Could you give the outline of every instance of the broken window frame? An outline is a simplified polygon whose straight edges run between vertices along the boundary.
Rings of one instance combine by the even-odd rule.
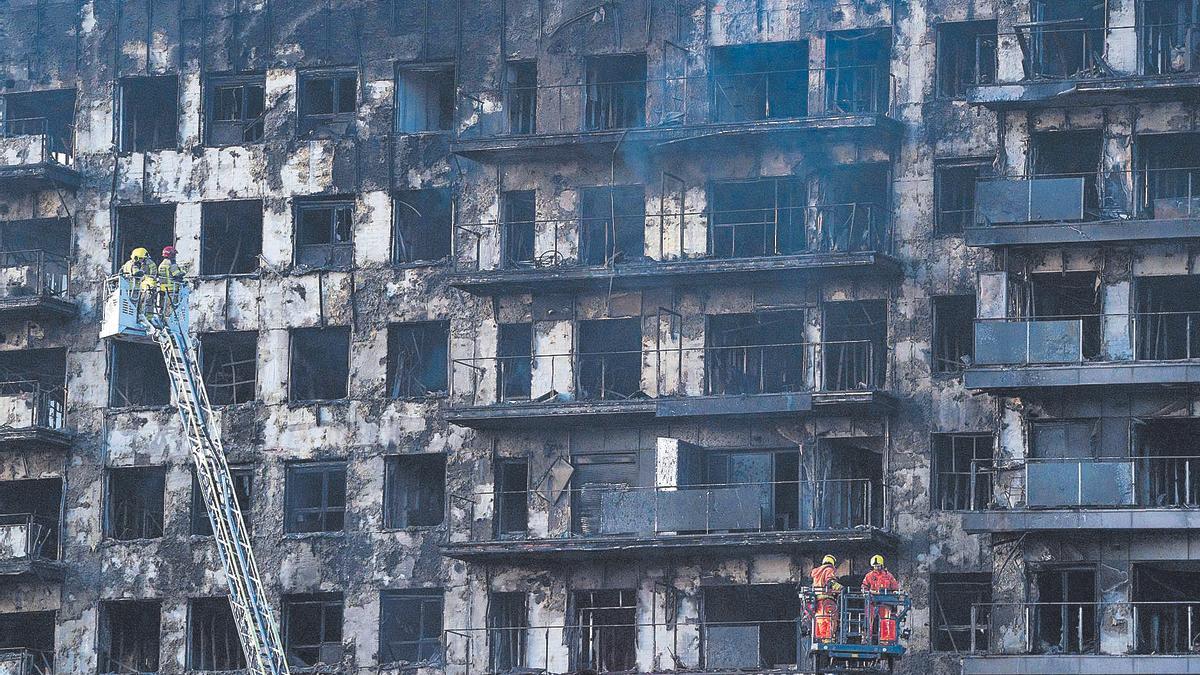
[[[121,153],[144,152],[177,149],[179,141],[179,90],[178,75],[165,75],[125,77],[119,80],[116,90],[117,98],[116,143]],[[147,92],[132,92],[132,86],[158,79],[162,84],[171,81],[173,88],[170,113],[160,108],[161,101],[157,101]],[[138,119],[130,116],[139,113],[162,118],[144,120],[150,127],[149,138],[144,139],[138,129]],[[152,83],[143,86],[157,86]]]
[[[147,248],[151,257],[157,257],[164,246],[176,244],[176,204],[170,204],[128,204],[117,207],[112,229],[112,274],[118,274],[122,266],[129,258],[133,249],[139,247]],[[169,231],[159,228],[164,228],[169,222]]]
[[[1097,583],[1098,574],[1095,564],[1079,563],[1041,565],[1031,570],[1028,580],[1029,597],[1038,597],[1028,628],[1032,633],[1028,638],[1033,653],[1076,654],[1100,654],[1099,643],[1101,614],[1098,610],[1099,590]],[[1041,586],[1041,579],[1059,575],[1061,588],[1056,599],[1051,599]],[[1045,639],[1054,632],[1058,633],[1058,644],[1054,644]],[[1078,598],[1078,591],[1087,596],[1086,600]],[[1077,582],[1072,587],[1072,578]]]
[[[44,138],[40,161],[51,162],[70,167],[74,163],[75,133],[75,113],[77,90],[73,88],[63,88],[25,92],[16,92],[0,95],[0,139],[24,136],[40,136]]]
[[[388,325],[387,385],[387,397],[394,399],[422,399],[447,395],[449,383],[449,321],[444,321],[395,322]]]
[[[781,583],[747,583],[743,584],[702,586],[702,615],[704,668],[717,672],[729,669],[791,669],[802,663],[800,651],[801,647],[797,632],[804,612],[802,603],[791,584]],[[748,659],[741,664],[727,663],[713,663],[709,648],[714,642],[710,637],[710,631],[715,628],[757,628],[759,635],[755,645],[748,640],[738,646],[745,648],[757,647],[752,664]],[[748,652],[737,655],[743,658],[749,657]]]
[[[931,499],[932,509],[936,511],[971,511],[986,510],[992,507],[996,440],[991,432],[969,433],[933,433],[931,439],[931,464],[932,482]]]
[[[528,594],[521,591],[491,591],[488,597],[487,621],[490,673],[507,673],[527,668],[526,640],[528,636],[529,625],[528,608]]]
[[[25,531],[23,544],[11,538],[0,551],[0,562],[24,557],[33,560],[60,560],[64,524],[63,479],[59,477],[42,478],[19,478],[0,481],[0,526],[15,526]]]
[[[1149,219],[1191,218],[1200,213],[1200,163],[1195,159],[1199,154],[1200,132],[1175,132],[1160,134],[1138,134],[1134,149],[1134,217]],[[1200,42],[1200,30],[1196,38]]]
[[[581,110],[583,117],[580,127],[585,131],[606,131],[646,127],[648,77],[646,53],[631,53],[599,55],[587,57],[584,62],[585,86]],[[637,71],[640,65],[640,74],[627,76],[617,74],[624,66]]]
[[[383,498],[384,502],[384,529],[436,528],[444,524],[446,509],[446,453],[411,453],[385,457],[385,466]]]
[[[495,488],[494,535],[496,539],[513,539],[526,537],[528,531],[529,511],[530,475],[528,459],[519,457],[495,458]]]
[[[801,118],[807,116],[809,111],[810,46],[808,40],[797,40],[738,44],[711,47],[709,51],[709,95],[710,117],[714,123],[732,123]],[[772,65],[766,66],[757,65],[763,58]],[[750,61],[748,70],[737,62]],[[797,53],[784,54],[792,50]]]
[[[108,349],[109,387],[109,400],[108,407],[121,409],[163,408],[172,405],[172,393],[169,379],[158,345],[150,343],[136,343],[129,341],[114,340],[110,342]]]
[[[805,391],[810,389],[807,372],[812,356],[804,337],[807,320],[804,310],[774,310],[753,312],[705,315],[705,394],[720,396],[771,394]],[[759,336],[782,324],[789,337],[783,340],[771,339],[764,340]]]
[[[530,400],[532,393],[533,349],[533,323],[529,322],[499,323],[497,327],[496,386],[496,398],[497,402],[522,401]]]
[[[342,267],[353,265],[353,254],[356,207],[354,197],[333,197],[331,198],[297,199],[294,206],[295,220],[295,264],[315,267]],[[309,232],[304,221],[309,213],[327,212],[328,222],[323,225],[317,220],[320,216],[314,216],[313,233],[320,231],[327,225],[326,235],[316,236],[307,242]]]
[[[891,100],[891,52],[893,39],[890,29],[853,29],[827,32],[825,38],[825,113],[830,114],[883,114],[889,112]],[[869,41],[877,39],[881,42],[883,52],[874,62],[859,53],[859,40]],[[837,47],[842,44],[847,45],[843,51]],[[843,57],[847,62],[841,63]]]
[[[223,147],[263,143],[265,131],[265,93],[266,87],[265,74],[247,75],[209,75],[206,79],[206,145],[213,147]],[[223,106],[224,97],[231,94],[237,97],[236,103],[230,107]],[[240,132],[240,139],[226,142],[223,135],[224,128],[229,130],[230,138],[234,138],[234,132]]]
[[[315,672],[325,672],[320,666],[334,667],[340,665],[342,657],[344,634],[344,596],[339,592],[284,595],[282,601],[282,626],[281,635],[288,660],[295,667],[316,669]],[[296,613],[300,609],[318,611],[317,642],[294,643],[293,632],[298,620]],[[323,660],[322,653],[331,646],[339,652],[337,661],[331,662]]]
[[[132,541],[158,539],[164,536],[166,467],[160,465],[107,467],[105,476],[104,538],[117,541]],[[159,482],[157,490],[136,489],[146,480]],[[118,478],[138,481],[134,485],[117,484],[113,481]],[[129,516],[121,516],[122,509],[129,509]],[[132,522],[121,525],[120,523],[131,518]],[[145,474],[138,480],[138,474]]]
[[[102,675],[117,675],[130,672],[147,673],[157,672],[161,664],[160,660],[162,621],[162,602],[158,600],[101,600],[100,605],[100,623],[98,648],[99,660],[98,672]],[[140,627],[145,634],[132,636],[127,646],[114,646],[115,635],[136,632]],[[113,616],[114,610],[119,607],[121,613],[130,612],[118,618]],[[127,648],[134,653],[126,655]],[[121,639],[122,645],[127,641]]]
[[[1050,7],[1063,8],[1073,3],[1057,0],[1031,0],[1029,7],[1030,22],[1016,26],[1016,37],[1022,48],[1024,72],[1027,80],[1049,79],[1056,80],[1084,80],[1105,77],[1113,73],[1105,61],[1106,37],[1108,29],[1107,3],[1100,3],[1095,17],[1100,25],[1090,25],[1085,9],[1087,0],[1075,0],[1074,4],[1079,6],[1079,16],[1075,18],[1049,18]],[[1062,59],[1057,68],[1046,60],[1048,54]],[[1063,42],[1078,42],[1079,53],[1070,57],[1074,46]]]
[[[402,134],[433,134],[453,131],[455,122],[457,102],[457,68],[450,62],[431,62],[427,63],[406,63],[397,65],[395,106],[396,110],[396,132]]]
[[[289,399],[291,403],[307,403],[344,400],[349,396],[350,363],[351,353],[351,332],[349,326],[327,326],[325,327],[308,327],[291,329],[289,337],[289,368],[288,379]],[[324,358],[309,359],[299,355],[299,351],[320,350],[319,343],[297,349],[297,340],[303,341],[309,336],[319,340],[323,333],[336,333],[345,337],[337,346],[345,345],[344,358],[333,358],[328,355]],[[299,365],[307,369],[318,363],[344,369],[340,377],[320,377],[320,371],[313,370],[310,375],[314,382],[305,387],[311,395],[315,393],[316,397],[300,397],[297,384]],[[322,382],[327,386],[336,386],[340,380],[340,389],[326,389],[317,383]]]
[[[511,60],[505,62],[504,97],[504,105],[506,112],[507,132],[512,135],[531,135],[537,133],[537,102],[538,98],[537,77],[537,61],[533,59]]]
[[[934,373],[946,375],[959,375],[974,359],[974,323],[976,311],[974,294],[955,295],[935,296],[931,298],[933,333],[933,342],[931,352]],[[961,320],[958,324],[950,319]]]
[[[422,265],[435,264],[446,260],[452,253],[452,234],[456,220],[456,207],[452,188],[444,187],[395,191],[393,195],[392,262],[396,265]],[[430,200],[423,195],[436,193],[436,200],[443,202],[447,208],[443,211],[430,212]],[[421,204],[426,208],[424,213],[413,204]],[[406,200],[406,195],[413,195]]]
[[[887,378],[889,337],[888,321],[889,317],[887,299],[863,299],[834,301],[823,303],[821,324],[822,336],[821,360],[822,388],[826,391],[852,391],[885,387]],[[857,308],[858,319],[848,316],[839,317],[846,320],[845,326],[835,321],[834,312],[850,311]],[[844,333],[846,337],[834,336],[835,330]],[[869,331],[877,331],[873,336]]]
[[[1137,5],[1137,16],[1135,22],[1138,32],[1140,72],[1144,75],[1163,76],[1194,74],[1200,67],[1200,17],[1196,16],[1197,8],[1191,3],[1181,3],[1176,0],[1138,0]],[[1173,9],[1183,10],[1192,15],[1188,18],[1173,19],[1158,16],[1152,11],[1151,5],[1166,5],[1167,14]],[[1181,52],[1185,60],[1178,68],[1174,63],[1174,57]],[[1164,47],[1164,40],[1170,43]],[[1167,35],[1174,32],[1174,36]]]
[[[347,490],[347,461],[307,461],[287,463],[286,468],[284,501],[285,505],[284,530],[285,535],[307,535],[319,533],[344,534],[347,524],[348,497]],[[318,475],[320,494],[314,499],[310,496],[307,502],[301,501],[302,497],[297,484],[303,477]]]
[[[208,672],[239,671],[246,668],[246,662],[240,641],[238,628],[227,596],[189,597],[187,623],[187,648],[186,661],[190,670]]]
[[[405,663],[410,664],[421,663],[436,664],[442,662],[442,634],[444,603],[444,590],[436,588],[420,588],[401,590],[387,590],[380,593],[379,659],[381,664]],[[406,630],[410,630],[415,622],[416,632],[403,639],[388,640],[388,636],[395,630],[398,639]],[[416,621],[407,621],[403,620],[405,613],[415,615]]]
[[[535,267],[541,265],[540,258],[537,252],[537,228],[536,195],[535,190],[512,190],[501,193],[501,209],[502,217],[500,225],[501,253],[500,267],[504,269]]]
[[[807,190],[803,179],[792,176],[740,180],[715,181],[708,184],[707,233],[707,249],[711,257],[721,259],[736,259],[799,254],[808,250],[805,214],[809,211],[806,201]],[[754,197],[763,197],[761,193],[748,192],[758,187],[768,187],[772,190],[770,203],[757,201]],[[762,204],[745,208],[726,208],[724,202],[735,202],[740,205],[748,204]],[[754,231],[761,228],[760,245],[754,246]]]
[[[263,200],[225,200],[204,202],[201,207],[200,276],[239,276],[258,273],[262,253],[263,233]],[[229,269],[217,269],[218,254],[229,255]],[[225,250],[231,239],[236,246],[231,255]],[[246,243],[250,247],[244,254],[241,249]]]
[[[637,592],[633,589],[604,589],[573,592],[570,599],[577,637],[572,643],[572,663],[575,671],[612,672],[634,671],[637,666],[636,651],[637,643],[636,634]],[[627,651],[623,653],[611,652],[606,643],[614,641],[626,643]]]
[[[975,225],[976,219],[975,198],[976,186],[979,180],[990,177],[992,164],[988,160],[969,158],[941,160],[935,162],[934,181],[935,205],[936,205],[934,234],[941,237],[952,236],[961,236],[966,229]]]
[[[359,90],[359,71],[354,68],[335,68],[307,71],[301,71],[298,76],[298,95],[297,114],[299,131],[303,133],[319,127],[334,124],[347,124],[353,122],[357,114]],[[316,86],[324,86],[327,81],[330,88],[330,110],[321,112],[316,112],[309,109],[312,103],[309,98],[310,90]],[[348,94],[345,90],[348,86],[352,88],[353,105],[347,110]]]
[[[215,406],[237,405],[257,401],[257,331],[224,331],[203,333],[199,337],[199,360],[210,405]],[[243,354],[241,359],[236,358],[235,349],[250,347],[250,354]],[[212,353],[219,349],[226,353],[219,355]],[[223,361],[219,356],[228,356]]]
[[[642,316],[632,317],[593,319],[576,321],[573,353],[575,357],[574,390],[576,401],[624,400],[637,396],[642,392],[643,327]],[[631,342],[623,346],[617,336],[607,334],[615,328],[628,330],[629,334],[625,336]],[[589,344],[604,346],[589,348]]]
[[[939,98],[950,100],[961,100],[965,98],[968,88],[996,83],[998,69],[998,41],[997,22],[993,19],[945,22],[936,24],[936,91]],[[964,43],[970,43],[970,50],[965,49]]]
[[[13,675],[51,675],[59,671],[55,671],[55,630],[58,612],[53,610],[47,611],[21,611],[0,613],[0,654],[12,653],[6,650],[16,650],[17,654],[24,655],[32,665],[32,670],[26,671],[18,669]]]
[[[987,652],[989,648],[990,606],[992,599],[992,581],[990,572],[938,573],[931,574],[930,589],[930,644],[932,652],[973,653]],[[950,624],[946,611],[948,607],[959,608],[965,604],[969,620],[967,624]],[[949,603],[943,601],[946,594],[952,594],[957,599]],[[963,644],[959,644],[954,636],[965,632]],[[940,635],[949,641],[949,645],[939,639]]]
[[[238,508],[242,515],[243,523],[248,533],[253,531],[254,470],[252,466],[230,466],[229,471]],[[192,536],[209,537],[214,536],[206,505],[197,476],[192,472],[192,492],[190,518]]]
[[[618,263],[634,261],[645,258],[645,236],[646,218],[644,185],[616,185],[581,188],[579,196],[579,260],[581,265],[608,267]],[[596,228],[602,229],[602,237],[596,237]]]

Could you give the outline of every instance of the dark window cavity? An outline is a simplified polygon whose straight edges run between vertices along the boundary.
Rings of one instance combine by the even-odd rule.
[[[390,324],[388,330],[388,396],[394,398],[407,398],[422,397],[444,393],[447,389],[449,324],[444,321]]]
[[[397,128],[402,133],[413,133],[447,131],[453,129],[455,108],[455,71],[452,65],[404,66],[397,73]]]
[[[1200,213],[1200,167],[1200,132],[1138,135],[1135,150],[1135,182],[1137,215],[1144,218],[1171,219],[1192,218]],[[1196,41],[1200,44],[1200,30]]]
[[[995,20],[940,23],[937,27],[936,45],[937,53],[937,87],[938,95],[945,98],[959,99],[964,98],[968,89],[975,86],[991,84],[996,81],[997,59],[997,29]]]
[[[959,373],[973,360],[973,330],[975,314],[975,299],[973,295],[955,295],[932,297],[934,339],[932,356],[934,373]]]
[[[933,573],[930,587],[930,609],[932,629],[931,640],[933,651],[962,653],[988,650],[988,629],[991,597],[991,573]]]
[[[1083,189],[1082,202],[1085,218],[1093,219],[1101,213],[1101,204],[1098,183],[1098,174],[1104,140],[1100,130],[1062,131],[1040,132],[1031,134],[1029,164],[1034,178],[1083,178]],[[1125,204],[1105,204],[1106,209],[1122,209]],[[1077,193],[1069,197],[1078,203],[1079,197]],[[1069,198],[1064,194],[1063,199]]]
[[[537,66],[535,61],[508,61],[505,67],[505,105],[510,133],[523,135],[536,133],[537,103]]]
[[[1135,296],[1136,357],[1141,360],[1174,361],[1193,359],[1200,355],[1200,275],[1172,275],[1171,276],[1135,277],[1133,285]]]
[[[110,373],[109,406],[115,408],[153,406],[165,406],[171,403],[170,381],[164,364],[161,350],[157,344],[114,340],[109,343],[109,367]]]
[[[825,304],[822,348],[824,389],[828,391],[847,391],[877,388],[884,385],[887,364],[886,353],[887,330],[886,323],[886,302],[882,300],[832,302]]]
[[[333,199],[296,200],[296,264],[320,267],[345,267],[353,264],[353,246],[352,239],[354,211],[354,199]]]
[[[304,133],[324,127],[338,134],[345,132],[353,121],[357,110],[357,97],[358,75],[354,70],[339,71],[301,74],[299,82],[300,93],[299,114],[300,121],[299,132]]]
[[[891,37],[889,31],[874,29],[831,32],[827,34],[825,83],[826,99],[826,113],[831,114],[883,113],[888,111],[890,83],[890,59]]]
[[[614,400],[627,399],[641,392],[642,332],[641,318],[607,319],[578,321],[577,326],[576,396],[580,400]]]
[[[645,191],[643,185],[585,188],[580,191],[580,259],[583,265],[602,266],[644,258],[645,214]]]
[[[576,591],[572,598],[575,609],[575,625],[580,627],[578,640],[574,645],[575,669],[599,672],[633,671],[636,667],[636,592],[632,590],[599,590],[595,591]]]
[[[285,533],[339,532],[344,531],[346,499],[346,464],[342,462],[293,463],[287,467]]]
[[[350,327],[328,327],[324,328],[304,328],[292,330],[291,337],[290,400],[295,402],[345,399],[348,394],[350,341]]]
[[[809,346],[804,342],[805,318],[803,311],[781,311],[747,314],[709,315],[705,337],[705,353],[707,393],[713,395],[736,395],[793,392],[806,390],[805,366],[809,358]]]
[[[933,508],[940,510],[983,510],[992,507],[992,492],[994,440],[992,434],[959,433],[955,434],[935,434],[932,439],[933,461]]]
[[[721,182],[712,184],[709,189],[710,208],[709,249],[714,257],[735,258],[793,254],[803,252],[806,247],[805,224],[805,208],[806,190],[803,181],[793,178],[771,178],[758,180]]]
[[[212,146],[228,146],[260,142],[264,137],[265,75],[254,76],[213,76],[208,83],[208,144]]]
[[[1030,4],[1031,25],[1018,28],[1018,36],[1023,46],[1025,75],[1029,79],[1064,79],[1101,77],[1112,71],[1104,61],[1106,4],[1083,0],[1033,0]]]
[[[1200,40],[1197,36],[1197,8],[1193,3],[1174,0],[1142,0],[1139,4],[1140,15],[1136,21],[1139,27],[1142,55],[1143,73],[1149,75],[1167,75],[1183,73],[1194,73],[1200,66]]]
[[[431,188],[398,192],[394,196],[394,213],[393,262],[400,264],[441,260],[450,255],[453,223],[453,207],[452,192],[450,188]]]
[[[443,592],[439,589],[419,589],[402,591],[384,591],[381,595],[380,639],[381,663],[407,662],[411,663],[436,661],[440,659],[443,607]]]
[[[66,425],[66,350],[60,348],[11,350],[0,352],[0,400],[12,407],[5,420],[4,426],[11,428],[31,428],[36,427],[60,429]]]
[[[385,527],[392,528],[425,527],[441,525],[444,519],[445,504],[446,456],[440,453],[391,456],[387,458],[385,468],[384,510]]]
[[[26,558],[36,560],[57,560],[59,555],[62,503],[62,478],[47,478],[43,479],[25,479],[0,481],[0,526],[6,526],[8,541],[0,554],[0,560],[9,561],[15,558]],[[0,636],[0,647],[3,640]]]
[[[129,468],[112,468],[108,470],[106,492],[107,502],[105,535],[118,540],[152,539],[162,537],[163,531],[165,467],[133,467]]]
[[[804,41],[739,45],[720,47],[712,49],[712,113],[715,122],[735,122],[802,117],[808,113],[809,67],[808,43]]]
[[[532,372],[532,323],[516,323],[514,324],[500,324],[498,328],[497,369],[497,397],[499,401],[513,401],[528,400],[531,394]]]
[[[44,159],[68,166],[73,162],[75,103],[76,91],[72,89],[6,94],[0,98],[0,109],[3,113],[0,123],[0,138],[24,136],[40,136],[45,138],[46,152]]]
[[[100,606],[99,654],[99,671],[102,675],[131,673],[153,673],[159,670],[161,602],[156,600],[140,601],[126,601],[103,601]]]
[[[1096,570],[1094,566],[1048,566],[1047,568],[1033,571],[1031,583],[1039,603],[1033,609],[1034,634],[1031,638],[1035,653],[1068,654],[1089,654],[1098,652],[1098,632],[1097,602],[1100,598],[1097,587]]]
[[[1099,276],[1096,272],[1031,273],[1026,296],[1020,311],[1030,319],[1048,319],[1079,320],[1082,325],[1082,354],[1085,359],[1096,359],[1100,357],[1101,347],[1101,285]]]
[[[188,668],[195,671],[233,671],[245,668],[246,664],[232,610],[226,597],[193,598],[189,602],[188,622],[190,639],[188,643]]]
[[[850,252],[886,250],[888,246],[891,182],[889,164],[880,162],[839,166],[822,172],[814,182],[817,193],[817,205],[812,211],[812,227],[815,231],[817,251],[826,252]]]
[[[14,675],[47,675],[57,672],[54,667],[55,645],[56,611],[39,611],[37,612],[7,612],[0,615],[0,653],[10,652],[25,653],[34,666],[27,672],[16,670]]]
[[[935,226],[935,233],[939,235],[953,235],[960,234],[975,221],[975,193],[977,180],[989,173],[988,166],[976,161],[946,161],[935,164],[935,199],[936,203]]]
[[[178,118],[178,84],[176,76],[161,76],[124,78],[120,81],[119,92],[120,125],[119,146],[122,152],[139,152],[175,148],[177,144]]]
[[[200,336],[200,360],[209,402],[213,405],[232,405],[254,401],[256,396],[257,358],[257,345],[258,335],[256,331],[231,331],[227,332],[205,333]]]
[[[243,519],[243,523],[248,531],[252,529],[253,493],[253,469],[249,467],[230,467],[230,475],[237,504]],[[212,536],[213,532],[206,504],[197,477],[193,474],[192,489],[191,518],[191,534],[201,536]]]
[[[294,667],[315,668],[324,673],[325,668],[340,665],[343,655],[343,597],[341,593],[315,593],[284,596],[282,617],[284,646],[289,663]]]
[[[585,116],[584,125],[585,130],[599,130],[643,127],[646,119],[646,58],[644,54],[600,56],[588,58],[586,66]]]
[[[501,196],[502,218],[502,266],[507,268],[536,266],[535,251],[536,217],[535,192],[531,190],[506,191]],[[551,260],[551,264],[558,262]]]
[[[263,203],[259,200],[239,200],[235,201],[207,202],[202,205],[200,275],[212,275],[250,274],[258,270],[262,249]]]
[[[175,244],[175,204],[165,205],[138,205],[122,206],[117,209],[114,239],[116,246],[113,252],[113,263],[112,272],[116,274],[135,248],[144,247],[155,261],[159,260],[162,249],[167,246]]]
[[[527,531],[528,519],[529,470],[527,460],[520,458],[505,458],[496,460],[495,479],[496,490],[495,507],[495,527],[497,537],[510,538],[524,537]]]
[[[703,589],[703,606],[705,630],[705,669],[710,670],[776,668],[786,668],[797,664],[797,651],[796,618],[804,614],[800,599],[789,584],[756,584],[712,587]],[[746,640],[746,631],[753,631],[758,639]]]
[[[490,651],[490,672],[506,673],[527,667],[525,642],[528,630],[528,611],[526,594],[522,592],[492,592],[489,597],[487,623]]]

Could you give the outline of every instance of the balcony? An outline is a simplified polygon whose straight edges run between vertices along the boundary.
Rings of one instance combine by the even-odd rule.
[[[989,481],[998,480],[1009,486],[999,492],[1012,496],[1012,506],[977,505],[980,510],[963,513],[964,531],[975,533],[1049,532],[1071,530],[1166,530],[1200,528],[1200,472],[1200,456],[1155,455],[1138,457],[1088,458],[1027,458],[1023,466],[972,471],[971,480]]]
[[[965,370],[964,380],[966,388],[993,391],[1080,386],[1113,386],[1150,387],[1158,385],[1186,385],[1200,382],[1200,312],[1141,312],[1129,314],[1095,314],[1027,319],[1005,318],[975,320],[975,362]]]
[[[516,556],[581,558],[596,554],[611,555],[663,556],[713,553],[714,547],[765,552],[824,551],[830,547],[855,550],[894,546],[894,540],[883,528],[882,487],[878,481],[866,478],[748,483],[724,483],[639,487],[602,483],[570,488],[550,497],[539,491],[487,493],[455,497],[452,501],[466,510],[471,531],[452,532],[443,554],[462,560],[511,559]],[[502,515],[511,513],[514,498],[527,508],[530,497],[541,501],[552,513],[548,531],[536,534],[528,530],[528,517],[515,528],[505,526],[503,517],[491,517],[493,508]]]
[[[609,158],[616,149],[663,152],[682,147],[712,150],[793,143],[814,137],[898,139],[902,127],[892,108],[894,83],[884,64],[849,65],[819,69],[772,69],[692,75],[680,61],[679,70],[665,77],[589,84],[538,85],[529,83],[465,92],[459,117],[466,117],[450,147],[454,153],[478,159],[523,158],[557,153],[588,154]]]
[[[1095,175],[1057,175],[979,180],[976,185],[974,225],[964,229],[967,245],[985,247],[1048,245],[1094,245],[1098,243],[1195,239],[1200,237],[1195,221],[1200,215],[1200,168],[1150,168],[1131,171],[1118,171]]]
[[[496,229],[497,223],[464,224],[455,228],[463,248],[473,251],[472,260],[456,260],[456,269],[449,277],[450,285],[478,296],[538,292],[552,287],[555,292],[606,289],[632,290],[672,284],[709,285],[732,283],[765,283],[841,275],[873,275],[893,277],[901,273],[900,263],[891,255],[893,249],[891,212],[886,206],[872,203],[842,203],[811,206],[708,210],[636,217],[637,237],[630,237],[637,250],[623,250],[608,217],[532,221],[502,224],[502,241],[517,240],[511,231],[519,227],[525,230],[524,247],[510,245],[500,252],[499,269],[483,269],[485,232]],[[650,243],[660,254],[660,259],[645,258],[644,230],[647,221],[658,220],[659,241]],[[706,240],[704,253],[691,252],[685,242],[686,232],[703,230]],[[604,229],[598,245],[588,246],[585,235],[593,226]],[[534,250],[533,242],[549,242],[545,249]]]
[[[0,648],[0,675],[54,675],[54,653],[45,651],[21,648]]]
[[[973,675],[1009,673],[1194,673],[1200,671],[1200,655],[1196,655],[1192,638],[1200,621],[1200,603],[1183,601],[1135,601],[1114,602],[1027,602],[974,604],[971,609],[972,623],[970,653],[963,657],[963,673]],[[990,636],[986,645],[976,636]]]
[[[57,130],[49,118],[0,119],[0,187],[16,190],[38,190],[57,189],[74,190],[80,186],[81,176],[74,166],[71,132],[69,126],[64,130]]]
[[[1196,19],[1181,21],[1174,16],[1156,15],[1152,8],[1156,6],[1169,10],[1179,3],[1144,1],[1146,11],[1139,13],[1139,26],[1105,26],[1103,17],[1032,22],[1018,26],[1014,32],[999,35],[1002,62],[1020,60],[1020,71],[1013,66],[1006,77],[1003,68],[997,81],[983,83],[968,90],[967,102],[998,110],[1089,105],[1104,105],[1174,100],[1193,95],[1200,87],[1200,43]],[[1081,6],[1080,2],[1062,2],[1060,7]],[[1019,55],[1012,48],[1013,44],[1019,47]]]
[[[78,308],[70,298],[70,262],[66,257],[39,250],[0,251],[0,317],[32,318],[73,317],[78,313]]]
[[[66,428],[65,421],[66,391],[62,386],[53,386],[35,380],[0,381],[0,451],[42,448],[64,450],[70,447],[72,435]]]
[[[579,424],[617,417],[630,420],[669,419],[728,415],[789,416],[799,414],[845,414],[851,411],[881,413],[892,409],[892,398],[883,391],[883,355],[879,345],[869,340],[739,346],[481,357],[452,360],[451,405],[446,417],[453,423],[468,427],[485,428],[534,423],[551,416],[556,424]]]
[[[62,564],[58,559],[59,523],[51,518],[30,514],[0,514],[0,577],[26,577],[61,582],[64,573]]]

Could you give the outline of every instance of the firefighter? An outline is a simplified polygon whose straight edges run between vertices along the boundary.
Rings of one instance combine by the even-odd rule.
[[[176,252],[175,247],[170,245],[163,248],[162,253],[162,259],[157,268],[157,282],[160,299],[160,309],[165,313],[169,312],[180,285],[184,281],[185,273],[184,268],[175,262]]]
[[[876,638],[876,642],[880,644],[896,644],[896,626],[895,621],[892,617],[892,607],[888,604],[878,602],[872,597],[869,621],[871,635]],[[896,592],[899,588],[898,580],[886,569],[883,556],[876,554],[870,559],[871,569],[865,576],[863,580],[863,590],[872,596]]]
[[[816,596],[816,607],[814,633],[814,638],[823,642],[833,642],[836,636],[838,624],[838,599],[843,587],[838,581],[836,570],[837,560],[835,556],[827,553],[822,560],[822,564],[812,569],[811,574],[813,591]]]
[[[137,247],[132,250],[129,259],[121,266],[121,275],[131,280],[132,290],[137,302],[137,313],[140,314],[146,297],[154,292],[157,284],[156,277],[156,267],[153,261],[149,258],[147,249],[143,247]]]

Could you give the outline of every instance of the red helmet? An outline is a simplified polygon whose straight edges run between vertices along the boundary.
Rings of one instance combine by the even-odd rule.
[[[162,250],[162,257],[167,258],[173,257],[176,254],[176,250],[174,246],[165,246]]]

